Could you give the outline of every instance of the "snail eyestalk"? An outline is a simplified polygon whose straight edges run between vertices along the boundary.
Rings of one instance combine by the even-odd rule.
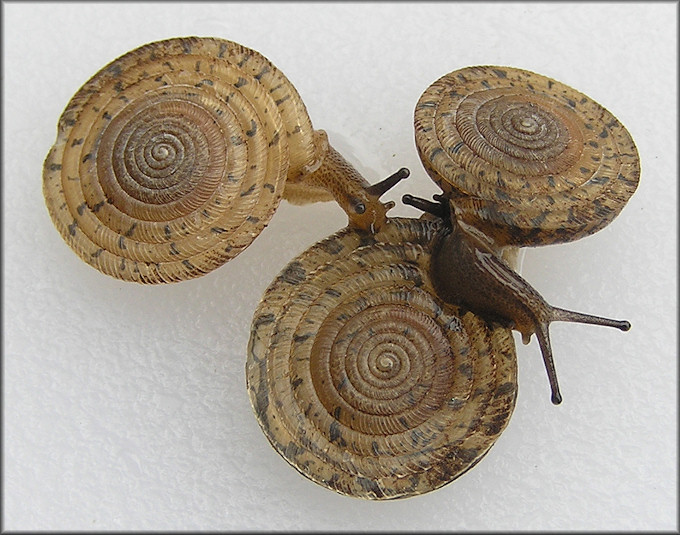
[[[418,197],[406,193],[402,198],[403,203],[414,207],[424,212],[432,215],[436,217],[444,219],[448,218],[448,212],[444,202],[434,202]]]
[[[551,400],[553,404],[560,404],[562,399],[559,389],[553,358],[548,329],[549,324],[554,321],[561,321],[596,325],[612,327],[625,331],[629,330],[631,326],[630,322],[623,320],[615,320],[549,306],[549,320],[537,323],[535,333],[537,337],[548,376],[552,392]]]
[[[562,402],[562,398],[559,387],[550,341],[548,329],[548,323],[542,323],[537,325],[536,334],[538,340],[551,389],[551,402],[556,405],[560,404]]]
[[[623,320],[616,320],[577,312],[554,307],[552,307],[552,317],[551,321],[558,321],[578,323],[589,324],[612,327],[616,328],[624,332],[630,330],[631,326],[630,322]]]
[[[402,180],[406,178],[410,175],[410,171],[406,168],[401,168],[396,172],[379,182],[366,188],[368,194],[380,197]]]
[[[284,198],[295,204],[302,204],[324,200],[335,200],[348,216],[350,227],[374,233],[379,231],[385,223],[388,211],[395,203],[381,203],[379,198],[403,179],[409,176],[409,169],[403,168],[372,186],[336,149],[330,145],[325,130],[314,131],[317,157],[314,165],[308,166],[302,176],[297,182],[287,181]]]

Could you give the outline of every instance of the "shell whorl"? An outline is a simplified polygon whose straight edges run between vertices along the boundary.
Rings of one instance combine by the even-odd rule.
[[[457,206],[460,216],[492,234],[499,243],[523,246],[573,241],[600,230],[616,217],[637,187],[640,173],[637,149],[629,133],[612,114],[588,97],[559,82],[532,72],[506,67],[481,66],[464,68],[445,75],[430,86],[419,99],[415,111],[415,136],[419,155],[430,176],[445,190],[463,196]]]
[[[437,221],[390,218],[381,232],[370,237],[347,228],[316,244],[287,265],[266,292],[254,316],[246,366],[249,396],[260,425],[274,448],[301,473],[322,486],[350,496],[372,499],[395,499],[425,493],[445,485],[469,469],[484,456],[506,426],[514,407],[516,392],[516,368],[514,342],[508,329],[491,327],[479,317],[443,303],[434,293],[428,275],[430,245],[439,228]]]
[[[248,246],[269,221],[280,200],[286,178],[296,179],[316,157],[311,123],[299,95],[283,74],[259,53],[227,40],[191,37],[154,42],[127,53],[100,70],[74,95],[59,120],[57,140],[44,162],[43,189],[49,213],[65,240],[84,260],[104,273],[126,280],[148,283],[180,281],[201,275],[223,264]]]

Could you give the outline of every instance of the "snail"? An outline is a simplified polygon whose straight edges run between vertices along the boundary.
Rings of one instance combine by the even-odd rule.
[[[124,280],[145,283],[175,282],[203,275],[241,253],[266,226],[282,197],[297,204],[335,199],[348,214],[349,224],[361,230],[379,229],[393,203],[380,203],[379,197],[407,174],[403,169],[372,187],[329,143],[325,131],[314,130],[302,100],[290,81],[263,55],[236,43],[222,39],[190,37],[149,43],[123,55],[100,70],[75,93],[59,120],[57,138],[43,165],[43,192],[50,216],[64,239],[82,259],[102,272]]]
[[[497,66],[480,66],[460,69],[443,76],[424,91],[415,108],[414,119],[416,147],[426,171],[445,192],[458,197],[457,208],[459,219],[490,235],[498,246],[536,246],[577,240],[603,228],[617,216],[637,187],[640,175],[639,157],[633,139],[623,125],[607,110],[585,95],[555,80],[526,70]]]
[[[430,275],[439,296],[447,302],[464,306],[483,317],[501,321],[520,332],[525,345],[533,334],[537,334],[555,405],[561,402],[547,325],[553,321],[581,322],[614,327],[626,331],[631,323],[569,311],[551,306],[503,259],[508,250],[577,240],[603,228],[618,215],[636,189],[640,177],[639,155],[630,134],[612,114],[588,97],[563,84],[533,72],[507,67],[484,66],[464,68],[447,74],[428,87],[419,100],[414,113],[416,144],[425,169],[446,194],[435,196],[436,204],[407,194],[402,201],[446,221],[446,229],[435,243]]]
[[[551,307],[514,269],[519,247],[573,241],[598,231],[614,219],[636,189],[640,169],[635,146],[627,130],[602,107],[565,86],[530,72],[503,67],[474,67],[450,73],[425,91],[415,111],[416,143],[426,170],[443,191],[433,202],[406,194],[401,201],[424,211],[420,219],[390,218],[379,232],[363,235],[348,227],[313,246],[287,265],[266,291],[253,318],[246,367],[247,388],[257,420],[274,449],[307,478],[340,494],[376,500],[404,498],[430,492],[460,477],[487,453],[507,424],[516,402],[516,353],[511,329],[520,331],[524,343],[537,334],[555,405],[562,402],[547,329],[553,320],[588,323],[628,330],[631,323]],[[584,177],[586,159],[593,169],[590,177]]]
[[[429,279],[432,244],[443,228],[443,222],[404,218],[390,218],[379,232],[369,235],[348,227],[317,243],[289,263],[267,289],[255,313],[248,348],[246,371],[248,392],[257,420],[274,449],[302,474],[322,486],[345,495],[376,500],[404,498],[429,492],[449,483],[470,469],[487,453],[506,426],[515,405],[517,372],[514,342],[508,327],[490,323],[439,298]]]
[[[548,328],[550,323],[556,321],[575,322],[614,327],[626,332],[631,326],[628,321],[610,319],[562,309],[549,305],[534,288],[519,275],[501,258],[488,237],[457,219],[455,201],[450,202],[445,196],[437,196],[438,204],[406,194],[402,201],[443,219],[448,224],[447,230],[441,233],[433,247],[430,275],[437,295],[448,303],[461,305],[479,315],[492,321],[498,321],[521,333],[523,343],[528,344],[532,334],[536,334],[548,376],[552,393],[551,402],[559,405],[562,401],[554,364]]]

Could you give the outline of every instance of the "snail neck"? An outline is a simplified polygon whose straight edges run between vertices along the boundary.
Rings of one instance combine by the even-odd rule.
[[[487,242],[483,233],[470,231],[462,224],[457,224],[454,216],[451,230],[442,237],[432,257],[431,276],[437,293],[443,300],[466,308],[490,322],[495,322],[520,332],[524,342],[528,343],[532,334],[537,334],[552,392],[552,403],[559,404],[561,400],[550,344],[548,325],[552,318],[552,309],[534,288],[510,267]]]
[[[349,217],[349,225],[358,229],[374,232],[379,231],[386,221],[388,210],[394,206],[393,202],[383,203],[379,200],[380,196],[408,175],[408,170],[403,169],[377,184],[372,185],[336,150],[329,144],[326,132],[322,130],[314,131],[317,158],[314,163],[306,167],[301,177],[296,180],[288,180],[283,197],[295,204],[303,204],[320,201],[335,200]]]
[[[532,286],[527,283],[503,258],[504,249],[499,247],[485,234],[477,229],[459,221],[452,214],[450,230],[444,232],[436,245],[431,266],[431,276],[440,297],[451,304],[461,305],[490,321],[497,321],[518,330],[526,340],[535,332],[537,323],[548,319],[550,307]]]

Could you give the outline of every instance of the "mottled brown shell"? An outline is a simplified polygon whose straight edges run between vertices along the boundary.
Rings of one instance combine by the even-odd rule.
[[[491,234],[499,245],[541,245],[575,240],[600,230],[616,217],[637,187],[640,173],[638,153],[630,134],[611,113],[585,95],[559,82],[532,72],[508,67],[481,66],[466,68],[449,73],[432,84],[419,99],[415,111],[415,137],[419,155],[430,176],[446,191],[462,196],[456,207],[459,217]]]
[[[428,276],[431,243],[441,226],[437,221],[390,218],[381,231],[371,236],[346,228],[315,245],[290,262],[269,287],[254,315],[246,367],[248,391],[258,421],[273,447],[302,474],[317,483],[342,494],[377,500],[402,498],[429,492],[450,482],[471,468],[487,453],[509,421],[517,397],[515,344],[508,328],[490,327],[483,319],[444,303],[435,295]]]
[[[105,273],[125,280],[149,283],[178,281],[202,275],[223,264],[248,246],[267,224],[279,202],[286,178],[298,180],[306,167],[317,161],[311,123],[298,93],[282,73],[258,52],[226,40],[190,37],[149,43],[120,57],[95,74],[72,98],[59,120],[57,140],[44,162],[43,189],[49,213],[64,239],[86,262]]]

